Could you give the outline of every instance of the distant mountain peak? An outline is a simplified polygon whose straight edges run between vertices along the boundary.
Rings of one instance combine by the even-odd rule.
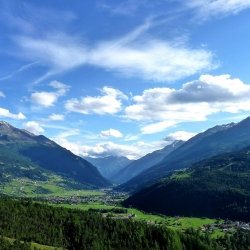
[[[0,121],[0,125],[3,126],[4,126],[11,128],[15,128],[13,126],[8,123],[4,121]]]
[[[0,121],[0,125],[1,124],[12,126],[10,124],[4,121]]]

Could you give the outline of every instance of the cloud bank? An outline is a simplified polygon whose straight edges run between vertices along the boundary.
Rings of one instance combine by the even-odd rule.
[[[241,111],[250,111],[250,85],[244,83],[238,79],[231,79],[229,75],[211,76],[213,75],[202,75],[199,79],[185,84],[179,90],[167,88],[155,88],[145,90],[141,96],[134,96],[132,100],[136,103],[125,108],[125,117],[137,121],[148,121],[149,124],[141,128],[142,133],[147,134],[163,131],[167,128],[182,122],[199,121],[204,121],[208,115],[214,114],[220,112],[237,113]]]

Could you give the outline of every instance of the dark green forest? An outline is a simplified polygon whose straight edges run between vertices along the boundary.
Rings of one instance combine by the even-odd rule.
[[[250,147],[248,147],[236,152],[224,154],[207,159],[194,164],[189,169],[175,174],[168,178],[163,179],[139,192],[125,200],[123,204],[127,206],[131,205],[136,208],[141,209],[147,212],[155,212],[170,216],[176,216],[174,215],[216,218],[220,217],[224,219],[228,218],[232,220],[250,221]]]
[[[72,250],[79,250],[83,249],[90,250],[116,250],[114,249],[127,250],[133,249],[140,250],[193,250],[197,249],[202,250],[212,250],[232,249],[243,250],[250,249],[250,236],[248,232],[239,231],[234,235],[221,237],[216,239],[212,239],[209,233],[203,234],[198,230],[191,228],[183,232],[171,230],[164,226],[159,226],[149,225],[144,222],[140,222],[116,220],[108,218],[103,218],[100,214],[92,212],[75,209],[59,208],[52,207],[46,204],[37,203],[30,200],[14,200],[3,196],[0,200],[0,249],[30,250],[31,246],[30,242],[35,242],[40,244]],[[2,236],[16,239],[12,244]]]
[[[203,234],[191,228],[184,233],[172,230],[164,226],[157,226],[149,225],[144,222],[140,222],[116,220],[108,218],[102,218],[101,214],[77,209],[57,208],[44,204],[21,200],[21,201],[4,197],[0,199],[0,245],[1,249],[31,249],[30,242],[35,242],[40,244],[72,250],[79,250],[83,249],[90,250],[134,249],[153,250],[171,250],[198,249],[202,250],[223,249],[248,249],[250,238],[249,233],[239,232],[236,239],[234,236],[227,236],[216,239],[212,239],[209,234]],[[16,241],[12,244],[2,236],[16,239]]]

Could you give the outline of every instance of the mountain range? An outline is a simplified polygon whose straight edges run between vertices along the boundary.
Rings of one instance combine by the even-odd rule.
[[[118,186],[118,189],[123,191],[136,192],[160,179],[169,175],[175,170],[179,169],[188,168],[194,163],[207,158],[224,153],[236,151],[242,149],[250,144],[250,117],[249,117],[238,123],[231,123],[226,125],[216,126],[207,130],[207,131],[198,134],[169,154],[159,163],[147,169],[147,170],[136,176],[127,182]]]
[[[110,179],[118,183],[122,183],[126,182],[145,170],[163,160],[166,156],[179,147],[185,142],[181,140],[177,140],[172,143],[172,144],[168,145],[162,149],[161,150],[157,150],[153,152],[146,155],[139,159],[134,161],[127,166],[122,169],[117,173],[111,176]]]
[[[136,193],[122,203],[126,206],[132,206],[150,213],[160,213],[169,216],[186,216],[218,218],[246,221],[250,221],[250,145],[241,150],[212,157],[193,164],[189,169],[176,172],[169,177],[160,180],[154,184]]]
[[[112,184],[100,174],[96,167],[82,158],[75,155],[70,151],[60,146],[51,140],[42,135],[35,135],[25,130],[16,128],[4,121],[0,121],[0,173],[1,181],[12,181],[17,178],[26,178],[43,181],[48,180],[52,174],[55,174],[61,178],[57,185],[64,185],[72,187],[89,189],[90,188],[97,188],[110,186]]]
[[[134,161],[127,158],[128,157],[118,156],[108,156],[106,157],[95,158],[89,157],[84,157],[85,161],[86,160],[95,166],[99,171],[102,175],[108,179],[110,179],[110,177],[114,175],[122,169]]]

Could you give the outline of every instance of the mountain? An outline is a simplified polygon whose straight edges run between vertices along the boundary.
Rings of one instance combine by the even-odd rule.
[[[147,212],[155,212],[170,216],[187,216],[231,219],[235,220],[250,221],[250,146],[239,151],[233,152],[220,155],[195,163],[187,170],[177,172],[170,177],[163,179],[152,185],[136,193],[124,201],[123,205],[128,206],[132,206]]]
[[[139,159],[134,161],[126,167],[121,170],[116,174],[112,175],[110,179],[114,181],[119,183],[123,183],[131,179],[137,175],[141,172],[147,169],[163,160],[165,156],[169,154],[180,146],[185,142],[180,140],[176,141],[160,150],[155,151],[146,155]]]
[[[126,157],[110,156],[106,157],[98,158],[87,157],[84,157],[85,161],[86,160],[95,166],[96,166],[99,171],[102,175],[108,179],[122,169],[131,163],[134,160],[130,160]]]
[[[19,129],[3,121],[0,121],[0,176],[2,181],[10,181],[16,178],[28,178],[34,180],[42,180],[40,181],[48,180],[53,173],[61,177],[60,185],[65,184],[78,187],[93,188],[105,187],[111,185],[109,181],[105,179],[93,165],[80,157],[76,156],[68,150],[60,146],[51,140],[42,135],[37,136],[25,130]]]
[[[125,191],[135,192],[153,183],[163,177],[169,175],[173,171],[178,169],[187,168],[192,164],[201,160],[223,153],[237,151],[250,144],[250,116],[244,120],[236,124],[232,123],[226,125],[218,126],[211,128],[204,132],[197,135],[189,140],[181,146],[168,155],[159,163],[153,166],[137,176],[125,183],[120,185],[118,188]]]

